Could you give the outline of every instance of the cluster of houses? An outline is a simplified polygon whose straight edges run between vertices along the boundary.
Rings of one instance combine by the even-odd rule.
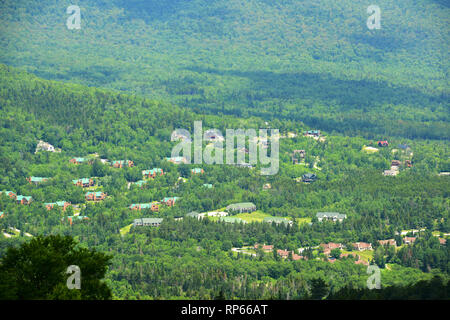
[[[346,248],[342,243],[336,243],[330,242],[328,243],[322,243],[318,246],[322,249],[323,254],[327,257],[327,261],[333,263],[336,261],[336,257],[331,256],[333,250],[337,249],[342,250]],[[368,250],[373,250],[373,247],[371,243],[363,242],[356,242],[351,244],[351,250],[362,252]],[[298,260],[302,259],[307,260],[306,256],[296,254],[294,251],[290,252],[287,250],[283,250],[277,249],[277,254],[283,258],[287,258],[292,253],[292,260]],[[355,259],[355,264],[360,264],[369,265],[369,261],[362,260],[359,254],[350,252],[351,253],[341,253],[339,258],[343,258],[351,256]],[[260,249],[264,252],[269,253],[274,251],[274,245],[260,244],[256,243],[254,246],[254,250]],[[387,239],[385,240],[378,240],[379,245],[384,246],[390,246],[397,247],[396,239]],[[414,243],[417,237],[403,237],[403,243],[407,245]],[[445,245],[447,240],[443,238],[439,238],[440,244]],[[303,248],[298,251],[303,252],[304,248]]]
[[[15,192],[11,191],[1,191],[0,194],[4,194],[8,196],[10,198],[16,201],[16,203],[24,205],[29,205],[33,200],[31,196],[29,196],[17,195]]]
[[[107,159],[99,159],[101,163],[110,165],[114,168],[133,167],[134,167],[134,162],[130,160],[116,160],[110,161]],[[69,159],[69,163],[76,164],[87,164],[91,165],[94,161],[94,158],[76,157]]]
[[[150,203],[131,204],[129,207],[130,210],[139,210],[137,211],[150,209],[151,211],[155,212],[159,211],[160,205],[163,204],[169,207],[173,207],[178,199],[181,199],[178,197],[166,197],[159,201],[154,201]]]
[[[390,170],[385,170],[383,173],[384,176],[395,176],[399,173],[400,167],[402,164],[403,163],[399,160],[392,160],[391,162],[391,166]],[[405,160],[404,163],[405,167],[410,168],[412,167],[412,163],[411,160]]]
[[[318,212],[316,215],[317,218],[319,222],[323,222],[321,221],[325,220],[336,222],[337,221],[342,222],[347,217],[346,214],[342,214],[337,212]]]

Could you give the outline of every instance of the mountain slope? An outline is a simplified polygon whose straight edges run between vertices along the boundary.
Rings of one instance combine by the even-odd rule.
[[[201,112],[234,114],[243,117],[252,114],[268,118],[295,119],[326,130],[354,134],[363,134],[371,138],[386,134],[417,138],[445,139],[449,137],[448,114],[449,8],[441,1],[378,1],[382,14],[382,30],[368,30],[366,25],[368,1],[332,0],[309,1],[287,0],[274,2],[265,0],[221,0],[105,1],[101,0],[79,1],[82,18],[82,30],[68,30],[65,25],[68,16],[65,12],[71,1],[7,1],[0,3],[1,36],[0,41],[0,62],[21,67],[47,79],[63,80],[133,92],[150,97],[164,98]]]

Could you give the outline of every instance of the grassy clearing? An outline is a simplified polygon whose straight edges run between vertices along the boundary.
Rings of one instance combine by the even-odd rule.
[[[120,234],[121,236],[125,236],[128,232],[129,233],[130,230],[133,224],[131,224],[129,225],[124,227],[120,229]]]

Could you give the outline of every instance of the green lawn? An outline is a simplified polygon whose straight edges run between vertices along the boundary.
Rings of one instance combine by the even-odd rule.
[[[124,227],[120,229],[120,234],[121,236],[125,236],[130,230],[133,224],[131,224],[129,225]]]
[[[373,257],[374,250],[357,251],[356,250],[352,251],[342,250],[342,253],[348,253],[355,254],[359,255],[361,260],[370,261]]]
[[[262,222],[265,217],[270,217],[270,215],[263,212],[259,210],[258,210],[251,213],[241,213],[234,216],[233,217],[241,218],[243,220],[247,221],[248,223],[255,222]]]

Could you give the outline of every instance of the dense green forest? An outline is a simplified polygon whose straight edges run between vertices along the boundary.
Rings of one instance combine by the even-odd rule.
[[[449,8],[445,1],[415,0],[398,1],[381,0],[376,3],[381,9],[381,30],[369,30],[366,25],[370,1],[298,0],[269,1],[265,0],[232,1],[228,0],[163,0],[159,1],[121,0],[81,0],[76,3],[81,9],[81,30],[68,30],[66,8],[74,3],[67,0],[7,0],[0,3],[0,62],[22,68],[43,78],[73,82],[131,92],[152,98],[162,99],[201,113],[233,115],[244,118],[253,115],[269,120],[295,120],[323,130],[372,139],[380,135],[445,140],[450,136],[448,75],[449,47]]]
[[[275,251],[266,253],[256,250],[253,255],[231,250],[261,243],[271,244],[277,249],[293,251],[330,242],[344,243],[349,249],[353,242],[371,242],[375,248],[366,259],[381,267],[382,287],[411,285],[420,280],[431,280],[436,274],[448,281],[450,247],[437,241],[450,232],[449,217],[449,177],[437,173],[450,170],[448,142],[391,137],[390,146],[373,153],[363,151],[364,146],[375,145],[371,139],[324,133],[326,140],[316,140],[301,134],[310,127],[300,122],[273,120],[268,126],[280,128],[281,133],[296,132],[298,137],[280,139],[280,173],[272,176],[260,176],[258,164],[254,170],[226,165],[175,165],[165,160],[175,143],[170,141],[170,133],[176,128],[192,128],[193,120],[202,120],[205,128],[264,128],[264,119],[256,117],[245,119],[228,116],[203,115],[166,103],[108,90],[44,80],[7,66],[0,66],[1,145],[0,190],[8,190],[34,198],[30,205],[19,205],[3,193],[0,200],[1,257],[9,246],[17,246],[39,235],[59,234],[73,236],[83,246],[107,253],[113,257],[105,278],[115,299],[212,299],[216,298],[261,299],[306,299],[312,296],[318,278],[323,280],[330,295],[336,294],[345,288],[363,289],[368,277],[365,266],[356,264],[352,258],[341,258],[332,264],[320,249],[306,250],[307,260],[282,259]],[[248,216],[261,214],[292,219],[292,226],[257,222],[229,224],[209,218],[199,220],[185,216],[191,211],[204,212],[222,209],[233,202],[254,202],[258,210]],[[96,189],[108,194],[104,201],[93,203],[84,200],[86,189],[73,185],[72,180],[94,176]],[[114,168],[97,160],[90,164],[71,164],[69,159],[95,154],[102,159],[132,159],[135,167]],[[181,198],[173,207],[163,206],[158,212],[129,210],[132,203],[146,203],[174,196]],[[122,230],[141,217],[164,217],[161,227],[132,227],[127,233]],[[143,188],[127,184],[142,180],[141,170],[161,167],[166,174],[150,180]],[[381,175],[393,159],[412,160],[411,168],[402,165],[398,176],[388,177]],[[342,223],[318,222],[316,212],[337,211],[348,215]],[[400,231],[424,228],[414,245],[404,245]],[[39,139],[50,142],[62,152],[34,152]],[[292,164],[291,152],[298,149],[306,149],[305,164]],[[57,207],[49,211],[43,204],[64,200],[73,204],[64,211]],[[399,246],[396,250],[380,247],[377,240],[394,238]],[[295,179],[308,172],[314,172],[319,179],[309,185]],[[26,181],[29,176],[48,177],[48,181],[35,185]],[[70,222],[66,218],[75,214],[89,219]],[[205,174],[193,175],[189,169],[200,166]],[[400,144],[410,146],[411,154],[399,148]],[[269,182],[271,189],[262,188]],[[179,176],[187,180],[179,183]]]

